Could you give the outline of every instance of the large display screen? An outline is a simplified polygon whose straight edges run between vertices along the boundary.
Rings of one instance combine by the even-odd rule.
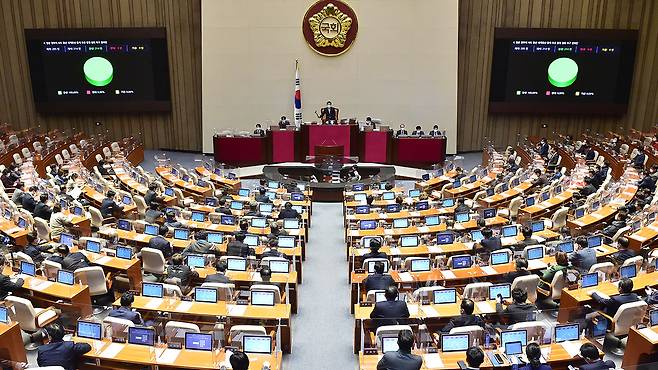
[[[110,29],[26,29],[25,32],[33,93],[36,109],[41,112],[103,112],[166,111],[171,109],[171,105],[166,30],[162,28],[114,28]]]
[[[626,112],[633,75],[636,47],[637,31],[631,30],[548,29],[495,29],[491,78],[489,112],[496,112],[622,114]]]

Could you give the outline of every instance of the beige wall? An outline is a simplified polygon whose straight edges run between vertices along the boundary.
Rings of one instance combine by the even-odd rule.
[[[256,122],[276,122],[281,115],[292,117],[295,58],[300,60],[304,121],[314,120],[316,111],[329,99],[341,110],[341,117],[356,117],[363,120],[367,114],[395,125],[402,123],[409,125],[422,124],[425,129],[438,122],[448,133],[448,153],[455,153],[457,136],[457,66],[458,0],[352,0],[348,2],[356,12],[359,23],[359,33],[350,50],[339,57],[325,57],[316,53],[305,43],[301,30],[302,17],[313,0],[202,0],[202,78],[203,152],[212,152],[212,133],[227,129],[252,129]]]

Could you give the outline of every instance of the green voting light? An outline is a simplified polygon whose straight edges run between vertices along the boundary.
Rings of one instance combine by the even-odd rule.
[[[113,77],[113,67],[111,63],[106,59],[102,57],[92,57],[85,62],[83,68],[84,75],[86,80],[91,84],[98,87],[102,87],[108,85],[112,81]]]
[[[568,87],[576,80],[578,73],[578,66],[576,62],[569,58],[563,57],[555,60],[548,66],[548,79],[551,84],[556,87]]]

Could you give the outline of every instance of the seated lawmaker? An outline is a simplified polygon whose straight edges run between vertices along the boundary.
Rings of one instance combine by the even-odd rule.
[[[39,202],[35,205],[34,210],[33,216],[41,218],[47,222],[49,221],[52,214],[52,208],[48,204],[48,194],[42,193],[39,198]]]
[[[58,247],[58,251],[63,257],[61,264],[63,270],[74,271],[80,268],[89,267],[90,263],[87,257],[83,253],[79,251],[71,253],[68,246],[61,243]]]
[[[144,322],[139,312],[134,311],[131,307],[134,301],[134,297],[132,293],[126,292],[121,296],[120,303],[120,307],[112,309],[107,316],[111,317],[128,320],[132,322],[136,325],[144,325]]]
[[[632,165],[637,169],[642,169],[644,168],[644,164],[646,157],[645,150],[644,146],[640,146],[639,148],[638,146],[638,153],[632,160]]]
[[[227,215],[232,215],[232,212],[230,208],[226,207],[226,198],[222,197],[221,196],[218,200],[218,205],[216,209],[215,208],[215,212]]]
[[[635,251],[629,248],[629,239],[624,236],[617,238],[617,247],[618,251],[611,256],[612,261],[617,265],[621,265],[625,261],[630,258],[635,257],[636,255]]]
[[[512,366],[512,370],[551,370],[551,366],[542,362],[542,354],[541,347],[536,343],[532,342],[527,345],[525,349],[526,357],[529,363],[525,364],[515,364]]]
[[[413,132],[412,130],[412,136],[423,136],[425,135],[423,131],[421,126],[419,125],[418,124]]]
[[[366,253],[362,257],[364,261],[371,258],[387,258],[387,254],[383,252],[380,251],[381,245],[381,241],[378,239],[371,239],[369,244],[370,252]]]
[[[376,303],[370,315],[370,319],[375,319],[376,326],[406,324],[410,315],[408,309],[406,302],[404,301],[397,300],[398,296],[398,290],[396,286],[392,285],[386,288],[385,295],[386,300],[381,302]]]
[[[520,322],[533,321],[534,319],[537,308],[534,304],[527,302],[528,296],[526,289],[514,288],[511,293],[513,300],[512,304],[504,301],[501,295],[498,295],[496,303],[496,310],[499,315],[503,315],[503,321],[510,325],[512,325]],[[503,304],[507,305],[503,310]]]
[[[484,358],[485,354],[481,348],[473,346],[468,348],[466,352],[466,363],[467,367],[466,370],[476,370],[480,369],[481,364],[484,362]]]
[[[254,129],[253,135],[259,137],[263,137],[265,136],[265,132],[262,128],[261,124],[259,123],[258,122],[255,126],[255,131]]]
[[[259,187],[258,193],[255,197],[255,200],[259,203],[272,203],[271,199],[266,195],[267,191],[267,189],[262,187],[260,189]]]
[[[616,367],[615,363],[611,360],[602,360],[599,355],[599,349],[591,343],[587,342],[582,344],[580,348],[580,356],[584,359],[586,363],[578,367],[579,370],[602,370],[615,369]]]
[[[205,282],[220,283],[229,283],[231,282],[230,278],[226,274],[227,266],[227,262],[223,260],[217,260],[216,265],[216,273],[214,274],[207,275]]]
[[[566,270],[569,265],[569,260],[566,252],[560,251],[555,254],[556,263],[551,265],[540,273],[540,277],[539,288],[546,290],[550,289],[550,285],[556,273],[560,271],[566,272]]]
[[[45,329],[47,339],[47,343],[38,347],[37,363],[40,367],[53,366],[60,366],[67,370],[76,370],[78,367],[78,363],[84,354],[92,350],[92,346],[86,343],[76,343],[72,341],[63,341],[65,333],[62,324],[57,322],[47,325]]]
[[[576,251],[569,256],[569,260],[573,267],[574,267],[581,273],[587,273],[593,264],[594,265],[597,261],[596,252],[594,248],[589,248],[587,239],[583,236],[579,236],[576,240]]]
[[[262,257],[267,257],[288,258],[285,254],[278,250],[278,239],[269,239],[267,243],[268,247],[262,254]]]
[[[366,292],[373,290],[386,290],[390,286],[395,284],[395,282],[391,275],[384,273],[385,264],[380,261],[376,261],[374,267],[374,273],[369,275],[364,281],[364,284]]]
[[[234,239],[229,242],[227,246],[227,256],[237,256],[241,257],[246,258],[250,255],[254,255],[253,249],[244,243],[245,238],[246,234],[242,232],[237,232],[234,237]]]
[[[480,230],[484,238],[478,242],[483,252],[489,254],[497,250],[502,248],[502,245],[500,237],[494,237],[493,232],[490,228],[486,227]]]
[[[14,283],[10,277],[5,275],[0,270],[0,300],[4,300],[9,293],[19,289],[23,286],[24,282],[23,278],[18,278]],[[4,254],[0,254],[0,265],[4,266],[6,263]]]
[[[106,197],[102,200],[100,211],[104,218],[116,216],[115,215],[123,210],[123,206],[119,205],[115,202],[114,198],[117,194],[112,190],[107,190]]]
[[[153,249],[160,250],[162,253],[164,258],[168,260],[173,254],[173,249],[170,242],[165,238],[169,230],[167,226],[161,225],[159,227],[159,231],[158,235],[150,239],[148,243],[148,247]]]
[[[602,306],[605,314],[611,317],[614,317],[620,306],[626,303],[635,302],[641,300],[633,291],[633,281],[628,278],[623,278],[619,281],[618,288],[620,294],[612,296],[608,298],[603,296],[598,291],[593,291],[589,293],[593,300]]]
[[[185,295],[191,288],[194,279],[198,278],[198,272],[192,269],[188,266],[184,264],[184,256],[180,254],[174,254],[172,257],[172,264],[167,267],[166,279],[177,279],[176,283],[180,287]]]
[[[279,212],[278,219],[282,219],[299,218],[300,216],[298,212],[294,209],[291,207],[293,206],[291,202],[286,202],[284,205],[284,209]]]
[[[182,255],[186,256],[189,254],[199,254],[203,255],[208,254],[215,254],[216,250],[215,245],[207,240],[208,232],[204,230],[198,230],[195,234],[194,241],[191,243],[183,250]]]
[[[414,334],[407,330],[402,330],[398,332],[398,351],[390,351],[384,354],[377,364],[377,370],[420,370],[423,363],[422,357],[411,353],[414,342]]]
[[[396,136],[398,137],[402,136],[406,136],[408,135],[408,131],[405,129],[405,125],[404,124],[400,124],[399,129],[400,130],[396,131]]]
[[[442,328],[441,332],[445,333],[449,333],[453,328],[467,326],[476,325],[482,327],[486,326],[484,322],[479,316],[473,314],[475,306],[474,301],[467,298],[462,300],[460,307],[460,316],[456,316],[452,318],[448,324]]]
[[[528,266],[528,262],[526,258],[522,257],[517,257],[515,260],[515,270],[507,273],[503,276],[504,280],[510,284],[518,277],[527,276],[531,273],[527,270]]]
[[[454,211],[456,213],[466,212],[470,212],[470,208],[469,206],[465,204],[465,198],[462,197],[462,198],[457,199],[457,204]]]
[[[434,125],[431,131],[429,131],[429,136],[436,137],[441,136],[442,134],[440,130],[438,125]]]

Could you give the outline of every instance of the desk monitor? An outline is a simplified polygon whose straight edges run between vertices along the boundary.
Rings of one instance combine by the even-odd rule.
[[[227,263],[227,269],[231,271],[246,271],[247,269],[247,260],[243,258],[228,258],[226,259]]]
[[[636,220],[638,221],[634,221],[631,226],[631,231],[634,232],[638,231],[641,227],[641,220]]]
[[[574,247],[573,240],[568,240],[570,241],[561,242],[563,243],[558,244],[558,250],[567,253],[571,253],[574,251]]]
[[[12,212],[10,210],[6,209],[5,210],[3,216],[4,218],[10,220],[12,216]]]
[[[637,276],[637,265],[635,264],[630,264],[632,265],[622,266],[619,271],[621,278],[633,278]]]
[[[73,285],[74,283],[74,273],[70,271],[60,269],[57,273],[57,282],[60,283],[67,285]]]
[[[219,232],[209,232],[207,235],[207,241],[211,243],[219,244],[223,243],[223,233]]]
[[[430,259],[426,258],[422,258],[424,259],[417,259],[411,260],[411,272],[426,272],[431,270],[431,263]]]
[[[503,251],[501,252],[495,252],[490,254],[490,261],[491,265],[498,265],[505,264],[509,263],[510,259],[510,255],[507,252]]]
[[[489,209],[484,209],[482,214],[484,219],[492,218],[496,217],[496,209],[494,208],[487,208]]]
[[[273,189],[278,189],[280,187],[280,183],[276,181],[269,181],[268,184],[268,188]]]
[[[476,181],[477,179],[477,175],[471,175],[468,180],[469,183],[472,183]]]
[[[27,227],[27,222],[24,217],[19,217],[17,221],[17,226],[24,229]]]
[[[577,208],[575,211],[575,218],[582,218],[585,214],[585,209],[583,208]]]
[[[242,188],[238,190],[238,196],[243,197],[249,197],[250,195],[250,190],[246,188]]]
[[[177,176],[178,174],[178,170],[176,168],[172,168],[170,172],[171,172],[172,175]]]
[[[189,230],[187,229],[181,229],[177,228],[175,229],[174,230],[174,239],[181,240],[188,240],[189,238]]]
[[[73,247],[74,242],[74,238],[73,235],[65,233],[61,233],[60,238],[60,243],[68,246],[69,247]]]
[[[218,203],[217,204],[217,199],[213,197],[205,197],[205,205],[207,206],[216,207]]]
[[[396,352],[399,348],[398,344],[398,340],[397,336],[391,336],[389,337],[383,337],[381,338],[382,344],[382,353],[392,352]]]
[[[9,321],[8,312],[6,307],[2,306],[0,306],[0,323],[2,323],[7,324]]]
[[[453,198],[442,199],[442,207],[446,208],[451,207],[453,207],[455,203],[455,199]]]
[[[117,258],[129,260],[132,259],[133,254],[133,250],[131,247],[118,245],[116,248],[116,256]]]
[[[197,222],[204,222],[205,220],[205,215],[203,212],[199,211],[192,211],[191,216],[191,220]]]
[[[155,331],[154,329],[139,327],[128,327],[128,343],[131,344],[151,346],[154,346],[155,342]]]
[[[542,246],[538,246],[540,247],[536,247],[528,248],[527,253],[527,259],[529,260],[533,260],[542,259],[544,256],[544,247]]]
[[[650,212],[646,217],[646,222],[647,224],[651,223],[655,220],[656,216],[656,212]]]
[[[481,230],[473,230],[470,232],[471,240],[477,242],[478,242],[484,239],[484,237]]]
[[[508,189],[509,191],[509,185],[505,183],[501,185],[500,190],[501,193],[506,192]]]
[[[461,187],[462,183],[460,179],[453,181],[453,188],[456,189],[460,187]]]
[[[505,343],[512,342],[521,342],[523,347],[527,345],[527,332],[524,328],[519,330],[512,330],[502,331],[500,334],[501,347],[505,347]]]
[[[132,200],[130,196],[126,195],[125,194],[122,198],[122,203],[124,203],[126,205],[130,205],[132,202]]]
[[[409,220],[406,218],[399,218],[393,220],[393,228],[405,228],[409,227]]]
[[[458,212],[460,213],[455,213],[455,222],[461,223],[468,222],[470,219],[470,213],[468,212]]]
[[[267,222],[265,218],[261,218],[260,217],[256,218],[252,218],[251,221],[251,227],[258,228],[264,228],[267,226]]]
[[[68,203],[66,200],[62,199],[59,202],[62,209],[66,209],[69,208]]]
[[[235,223],[235,217],[231,215],[221,215],[220,218],[220,224],[225,225],[234,225]]]
[[[244,205],[242,202],[238,201],[231,201],[230,205],[230,209],[237,210],[242,210],[244,206]]]
[[[289,266],[290,266],[288,261],[278,260],[272,260],[268,263],[272,273],[289,273]]]
[[[432,176],[428,173],[426,173],[421,175],[421,179],[424,181],[428,181],[431,177]]]
[[[468,334],[441,334],[441,352],[447,352],[466,351],[469,347],[470,339],[469,341],[470,335]]]
[[[358,193],[354,194],[354,201],[361,202],[366,202],[367,198],[367,197],[366,193]]]
[[[191,268],[197,268],[195,267],[203,268],[205,265],[205,257],[202,255],[191,254],[187,255],[187,265]]]
[[[559,185],[554,188],[554,194],[556,195],[562,193],[562,189],[563,190],[561,185]]]
[[[375,272],[374,268],[376,263],[379,262],[383,263],[384,267],[384,272],[388,271],[389,267],[389,261],[370,261],[367,263],[367,267],[368,273],[370,273],[371,274]]]
[[[173,188],[165,188],[164,193],[166,196],[173,197],[175,196],[175,192],[174,192]]]
[[[386,190],[387,184],[386,182],[382,182],[384,183],[379,183],[378,189],[381,190]]]
[[[295,192],[293,193],[291,193],[291,200],[294,201],[303,201],[304,199],[304,195],[303,193]]]
[[[650,326],[654,326],[658,325],[658,310],[651,310],[649,314],[650,322]]]
[[[185,349],[189,350],[212,351],[213,338],[213,334],[205,333],[185,332]]]
[[[386,205],[386,212],[389,213],[395,213],[400,212],[402,207],[401,206],[400,204],[388,204],[390,205]]]
[[[76,330],[76,336],[78,337],[96,340],[101,340],[102,336],[102,324],[100,323],[84,321],[77,321]]]
[[[533,233],[543,231],[545,227],[544,221],[535,221],[531,223],[531,229]]]
[[[85,247],[87,251],[94,253],[100,253],[101,249],[101,244],[99,241],[95,240],[87,240],[86,245]]]
[[[492,300],[496,299],[498,295],[502,295],[503,299],[507,299],[511,298],[511,284],[505,283],[507,284],[497,284],[490,286],[489,287],[489,299]]]
[[[304,184],[297,184],[297,188],[301,191],[304,192],[306,189],[306,185]]]
[[[245,236],[244,243],[245,244],[251,247],[255,247],[259,245],[259,237],[258,235],[248,234]]]
[[[517,226],[515,225],[508,225],[510,226],[506,226],[502,227],[501,231],[502,237],[512,237],[517,236],[518,230]]]
[[[352,191],[357,192],[364,191],[365,189],[365,185],[362,183],[352,184]]]
[[[123,219],[119,219],[117,222],[117,228],[120,230],[126,231],[130,231],[132,230],[132,226],[130,222],[130,221]]]
[[[206,181],[202,180],[199,179],[197,182],[197,186],[200,187],[204,188],[208,186],[208,185]]]
[[[455,269],[470,268],[472,264],[472,260],[471,256],[456,256],[452,257],[452,268]]]
[[[164,294],[164,291],[163,284],[159,283],[151,283],[143,282],[142,285],[142,296],[154,298],[162,298]]]
[[[599,285],[598,284],[598,273],[594,272],[594,273],[585,274],[582,276],[581,287],[582,288],[587,288],[595,286]]]
[[[295,218],[288,218],[283,220],[283,228],[286,229],[299,229],[300,225],[299,224],[299,220]]]
[[[214,288],[196,287],[194,291],[195,302],[213,303],[217,303],[217,289]]]
[[[36,267],[35,264],[24,261],[20,261],[20,273],[23,274],[31,276],[35,276],[36,271]]]
[[[273,204],[271,203],[260,203],[259,206],[259,212],[262,214],[268,215],[272,213],[273,209]]]
[[[495,189],[492,187],[486,189],[486,196],[489,197],[493,196],[495,193]]]
[[[525,205],[528,207],[533,206],[535,203],[535,198],[533,197],[527,197],[525,200]]]
[[[269,201],[274,201],[276,199],[277,195],[277,193],[272,191],[268,191],[264,194],[271,200]]]
[[[435,175],[436,177],[440,177],[444,175],[444,169],[442,168],[440,168],[435,171]]]
[[[579,339],[580,335],[579,325],[577,322],[572,324],[556,325],[554,333],[554,342],[559,343],[567,341],[574,341]]]
[[[379,292],[375,292],[375,302],[382,302],[387,300],[385,296],[385,292],[383,291],[377,291]],[[398,300],[397,298],[396,300]]]
[[[541,197],[542,201],[545,201],[549,199],[550,197],[550,193],[548,192],[543,192],[542,194],[541,192]]]
[[[455,237],[454,233],[447,231],[449,232],[443,232],[437,233],[437,244],[440,245],[445,245],[454,243],[454,239]]]
[[[372,230],[376,229],[377,225],[377,222],[374,220],[361,220],[359,223],[359,229],[362,230]]]
[[[442,289],[438,289],[433,291],[433,298],[434,296],[433,304],[453,304],[457,302],[457,296],[456,289],[452,288],[446,288]]]
[[[181,177],[183,181],[188,182],[189,182],[190,178],[190,176],[186,174],[182,174],[184,175]]]
[[[272,347],[272,338],[267,335],[244,335],[242,339],[242,350],[246,353],[267,354],[271,353]]]
[[[415,207],[417,211],[420,211],[429,209],[429,202],[426,200],[422,201],[420,201],[416,203]]]
[[[360,205],[355,207],[355,213],[358,214],[366,214],[370,213],[370,206],[366,205]]]
[[[403,247],[415,247],[419,245],[419,237],[416,235],[405,235],[400,238],[400,246]]]
[[[275,302],[275,292],[267,290],[250,290],[250,304],[258,306],[274,306]]]
[[[587,243],[589,248],[594,248],[598,247],[602,245],[602,237],[599,235],[595,235],[587,238]]]
[[[425,225],[428,226],[435,226],[440,224],[440,219],[438,215],[434,215],[432,216],[426,216],[425,219]]]
[[[281,248],[294,248],[295,246],[295,236],[285,236],[281,235],[277,237],[278,241],[278,247]]]
[[[82,216],[83,214],[83,208],[78,206],[74,206],[72,212],[77,216]]]
[[[598,201],[594,201],[591,205],[591,211],[595,211],[599,209],[600,207],[600,202]]]
[[[419,189],[411,189],[408,191],[409,197],[414,198],[416,198],[420,196],[421,192]]]
[[[511,356],[521,355],[523,353],[523,349],[522,342],[518,341],[516,342],[506,342],[505,345],[504,351],[506,355]]]
[[[394,200],[395,198],[395,193],[393,192],[388,191],[383,193],[382,194],[382,199],[385,200]]]
[[[519,185],[520,185],[520,180],[517,178],[516,178],[512,180],[511,183],[512,186],[515,187]]]
[[[157,225],[150,224],[146,224],[144,230],[144,234],[153,236],[157,236],[159,232],[159,226]]]

